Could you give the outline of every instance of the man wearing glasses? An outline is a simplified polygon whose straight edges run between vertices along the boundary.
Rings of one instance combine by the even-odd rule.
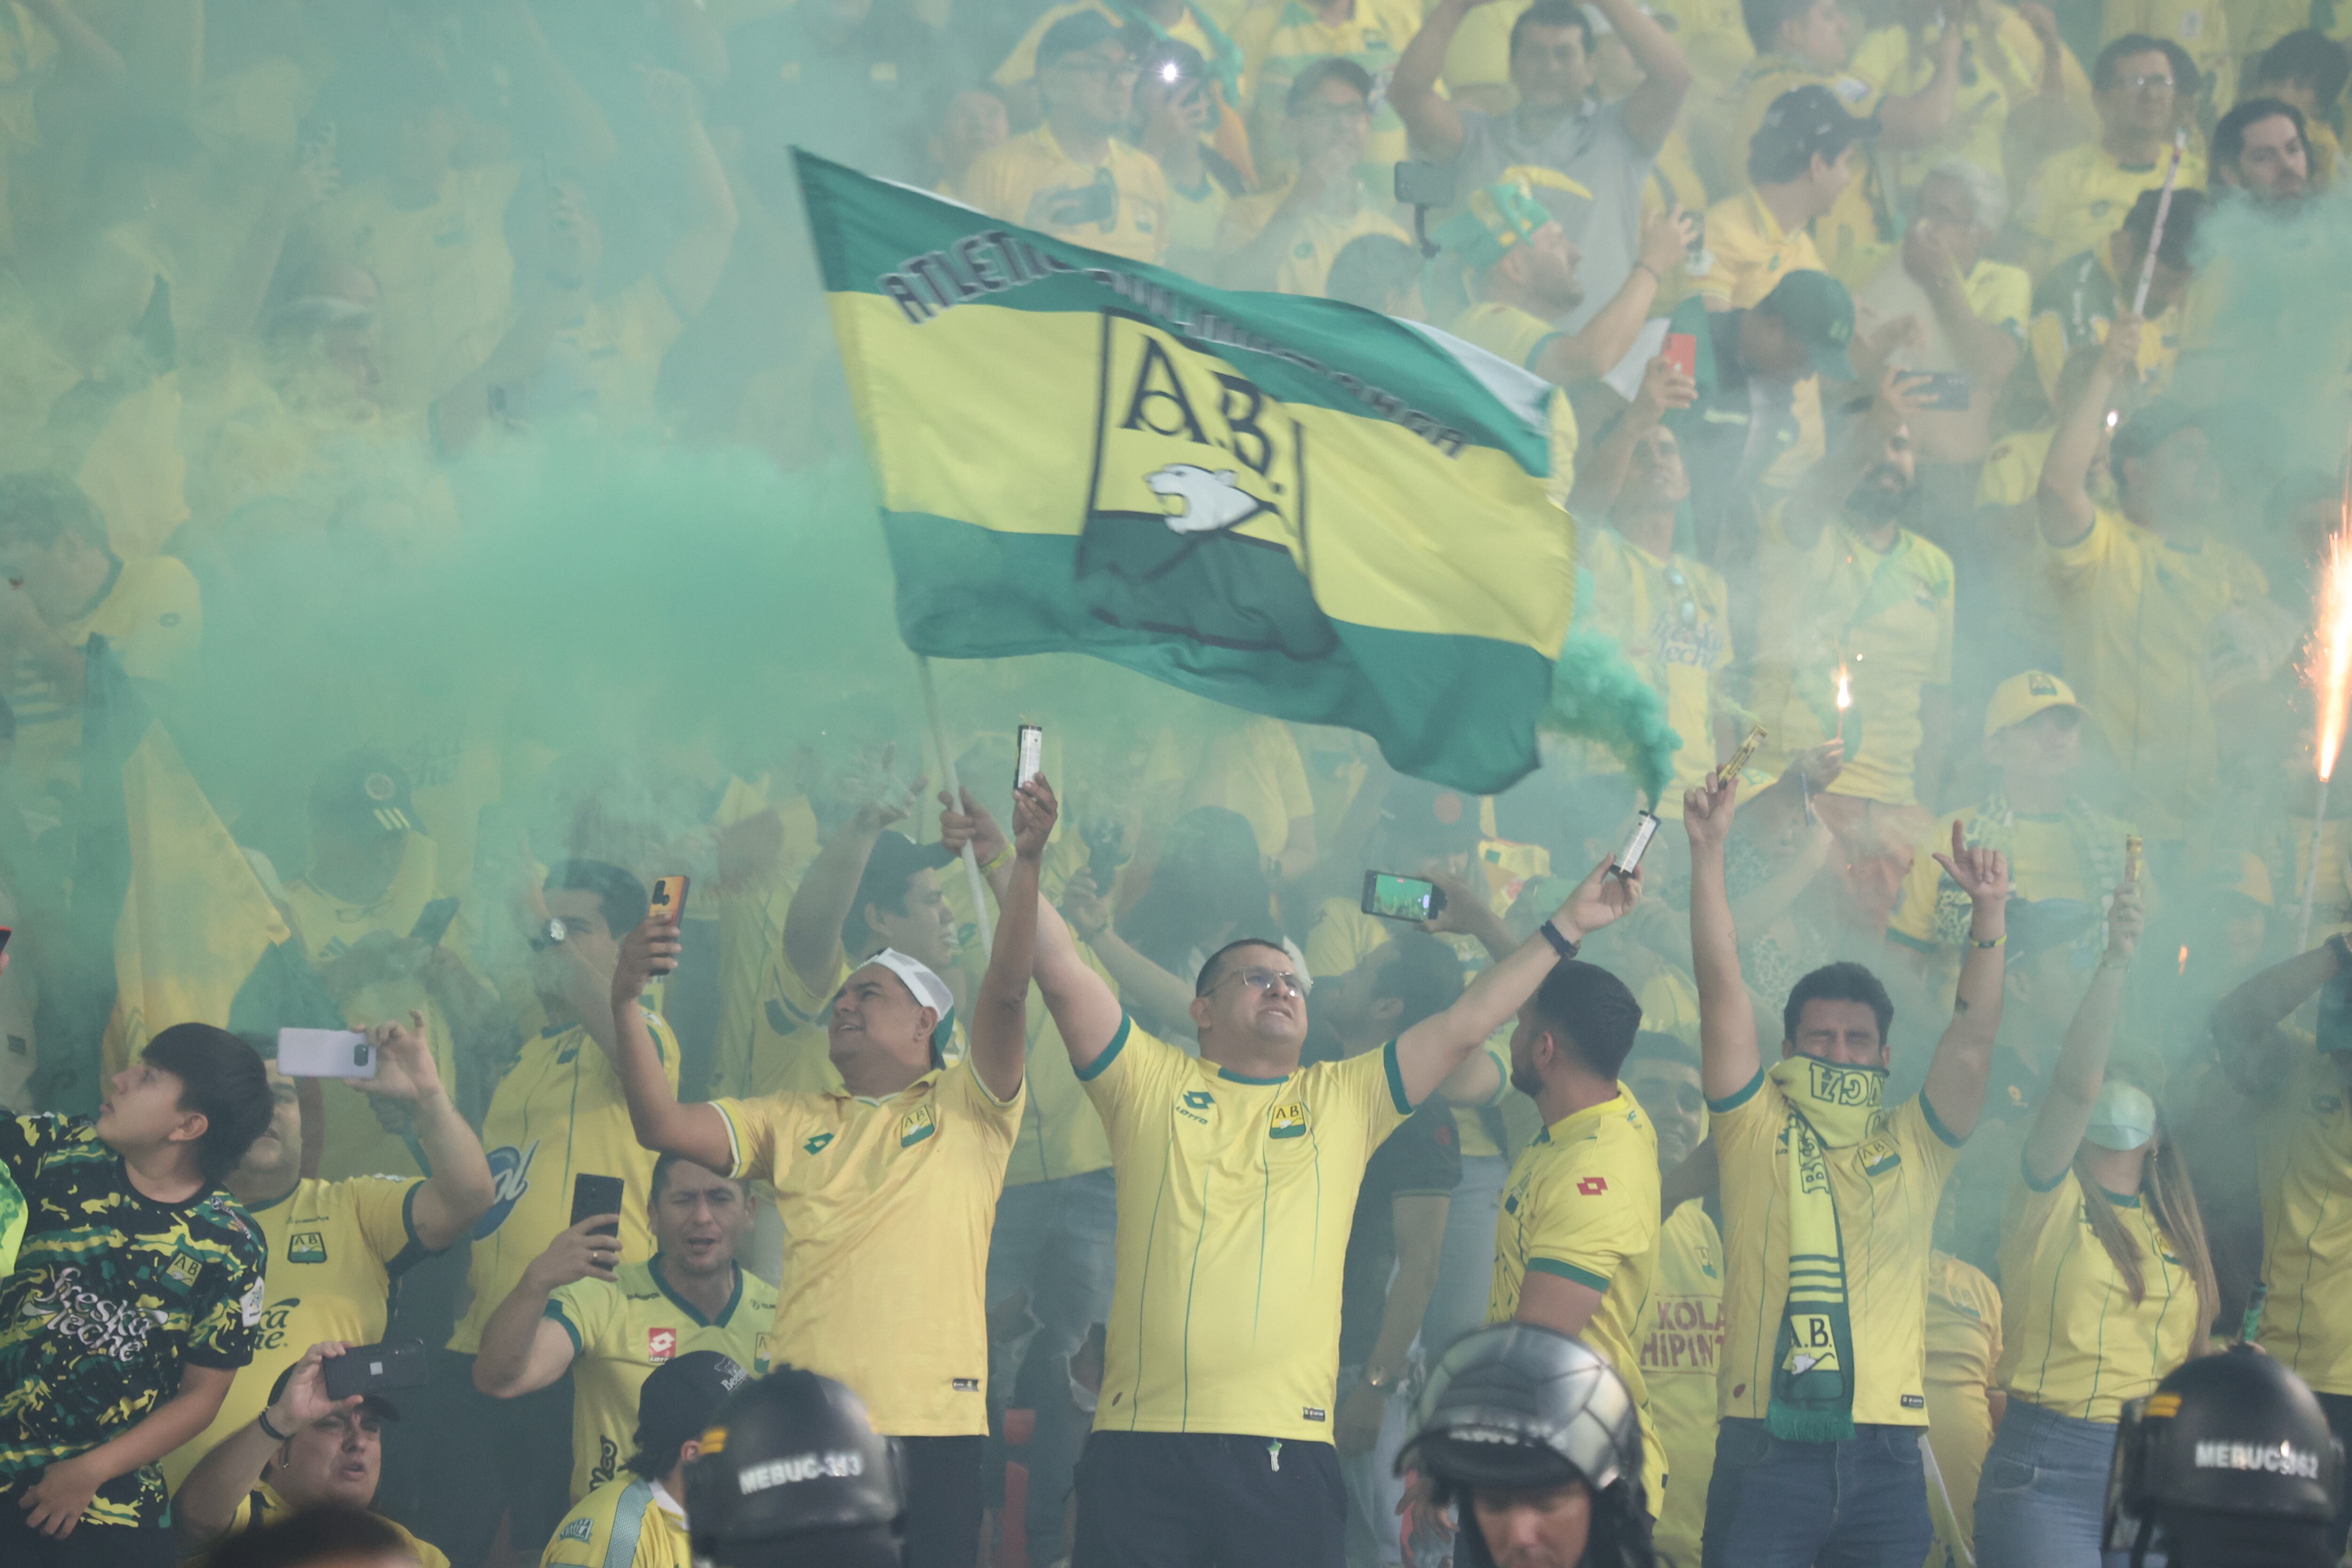
[[[1139,66],[1125,35],[1099,11],[1086,10],[1065,16],[1046,30],[1037,46],[1035,83],[1045,118],[1035,130],[1000,143],[976,159],[963,179],[962,198],[983,211],[1048,235],[1132,260],[1158,263],[1167,252],[1170,199],[1165,179],[1152,157],[1116,138],[1129,123]]]
[[[2102,47],[2093,68],[2094,102],[2100,123],[2099,138],[2053,156],[2039,168],[2020,204],[2017,226],[2034,237],[2036,253],[2028,259],[2029,269],[2038,277],[2051,265],[2105,245],[2143,191],[2155,191],[2164,183],[2179,108],[2194,95],[2176,80],[2172,58],[2158,39],[2143,34],[2126,34]],[[2206,184],[2205,158],[2193,143],[2185,156],[2177,187],[2195,191]]]
[[[1286,100],[1288,135],[1299,163],[1287,184],[1232,204],[1218,245],[1227,255],[1219,275],[1229,287],[1323,295],[1333,259],[1350,240],[1370,233],[1404,240],[1408,237],[1364,186],[1362,174],[1371,127],[1371,79],[1361,67],[1345,58],[1328,56],[1309,65],[1297,76]]]
[[[1641,884],[1596,868],[1534,937],[1488,969],[1452,1004],[1374,1051],[1300,1068],[1307,1020],[1303,977],[1271,937],[1245,937],[1210,955],[1198,974],[1191,1014],[1201,1041],[1198,1058],[1139,1029],[1050,906],[1039,910],[1035,976],[1075,1069],[1108,1131],[1118,1192],[1117,1273],[1095,1428],[1078,1468],[1076,1563],[1337,1568],[1344,1562],[1345,1489],[1333,1440],[1343,1266],[1351,1215],[1370,1153],[1591,934],[1633,907]]]

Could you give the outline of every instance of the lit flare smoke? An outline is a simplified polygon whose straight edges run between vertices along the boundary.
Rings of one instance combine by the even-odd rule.
[[[1673,754],[1684,742],[1667,721],[1664,699],[1622,656],[1616,640],[1596,631],[1579,629],[1567,637],[1556,667],[1550,709],[1539,723],[1547,732],[1585,738],[1604,746],[1623,762],[1640,791],[1654,804],[1661,801],[1674,775]]]
[[[2319,781],[2330,780],[2346,736],[2347,690],[2352,690],[2352,509],[2348,509],[2328,545],[2321,583],[2320,614],[2306,672],[2317,700],[2315,760]]]

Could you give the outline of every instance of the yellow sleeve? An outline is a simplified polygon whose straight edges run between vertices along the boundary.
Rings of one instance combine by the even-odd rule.
[[[1318,980],[1349,973],[1388,939],[1379,918],[1363,913],[1357,904],[1336,897],[1323,902],[1303,948],[1309,974]]]
[[[409,1218],[414,1193],[425,1184],[420,1180],[367,1176],[352,1178],[337,1184],[351,1205],[364,1238],[378,1259],[388,1264],[414,1246],[421,1253],[425,1250],[417,1240]]]
[[[599,1279],[583,1279],[562,1286],[551,1293],[543,1315],[562,1326],[571,1340],[575,1354],[600,1356],[612,1341],[614,1328],[618,1320],[621,1293],[614,1285]]]
[[[1010,1100],[999,1100],[971,1066],[969,1052],[948,1068],[942,1075],[941,1087],[954,1097],[951,1103],[1003,1152],[1009,1152],[1018,1136],[1022,1121],[1026,1091],[1026,1078]]]
[[[1116,1150],[1120,1135],[1139,1117],[1162,1107],[1177,1076],[1191,1060],[1181,1050],[1138,1027],[1130,1016],[1126,1016],[1107,1048],[1076,1075],[1103,1120]]]
[[[1727,1097],[1707,1100],[1708,1129],[1717,1142],[1726,1180],[1734,1177],[1734,1161],[1747,1162],[1739,1166],[1739,1174],[1755,1179],[1770,1174],[1754,1163],[1759,1155],[1769,1161],[1777,1137],[1786,1121],[1785,1097],[1778,1085],[1767,1076],[1760,1058],[1757,1074],[1748,1085]]]
[[[724,1099],[710,1102],[726,1121],[732,1154],[730,1177],[776,1181],[790,1160],[788,1151],[807,1121],[803,1096],[774,1095],[748,1100]]]
[[[1605,1293],[1623,1260],[1645,1250],[1654,1240],[1658,1221],[1654,1211],[1644,1215],[1643,1196],[1608,1170],[1604,1145],[1595,1141],[1570,1146],[1546,1164],[1528,1194],[1536,1220],[1527,1235],[1528,1271],[1548,1273]]]
[[[1309,1070],[1328,1073],[1333,1082],[1345,1085],[1344,1097],[1363,1118],[1367,1134],[1365,1151],[1368,1155],[1412,1113],[1414,1107],[1408,1100],[1393,1040],[1376,1051],[1367,1051],[1346,1060]]]
[[[1907,1157],[1939,1182],[1948,1177],[1966,1139],[1951,1134],[1936,1115],[1923,1089],[1896,1107],[1887,1124],[1888,1133],[1898,1141]]]
[[[2093,525],[2082,539],[2064,546],[2053,546],[2044,540],[2042,548],[2053,584],[2063,592],[2080,592],[2090,588],[2096,577],[2111,564],[2123,542],[2122,524],[2104,508],[2095,509]]]
[[[578,1505],[550,1538],[541,1560],[541,1568],[603,1568],[610,1523],[598,1521],[601,1501],[593,1492]]]

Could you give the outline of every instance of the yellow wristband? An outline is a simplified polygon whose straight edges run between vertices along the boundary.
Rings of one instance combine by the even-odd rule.
[[[1988,950],[1999,948],[2005,943],[2006,936],[2005,931],[2002,934],[1988,941],[1971,939],[1973,947],[1979,950]]]

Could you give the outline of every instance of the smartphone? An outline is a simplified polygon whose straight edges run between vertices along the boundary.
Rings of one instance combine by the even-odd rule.
[[[671,914],[682,923],[687,904],[689,879],[684,875],[656,877],[652,885],[649,906],[652,912]]]
[[[1043,726],[1024,723],[1017,727],[1017,743],[1016,788],[1035,779],[1042,769]]]
[[[1445,207],[1454,205],[1454,188],[1452,165],[1435,163],[1406,161],[1396,163],[1393,186],[1395,200],[1401,205],[1427,208]]]
[[[618,1215],[623,1208],[624,1183],[619,1177],[583,1173],[575,1176],[569,1226],[575,1226],[591,1217],[601,1215]],[[612,1226],[601,1227],[594,1233],[617,1237],[616,1222]]]
[[[357,1395],[425,1386],[429,1377],[425,1342],[412,1339],[351,1347],[342,1355],[323,1360],[320,1370],[325,1391],[330,1399],[340,1400]]]
[[[1662,354],[1680,374],[1696,381],[1696,340],[1694,333],[1668,332],[1663,341]]]
[[[1611,873],[1622,879],[1630,879],[1637,869],[1641,860],[1660,826],[1660,819],[1652,812],[1643,811],[1637,814],[1636,821],[1623,847],[1613,858],[1609,868]]]
[[[281,1028],[278,1035],[278,1064],[280,1073],[289,1078],[372,1079],[376,1077],[375,1051],[363,1034],[355,1031],[310,1028]]]
[[[1361,904],[1362,911],[1381,918],[1422,923],[1434,918],[1446,906],[1444,892],[1427,879],[1387,872],[1368,871],[1364,879]]]
[[[1920,374],[1913,380],[1913,389],[1922,397],[1925,407],[1948,411],[1965,411],[1969,405],[1972,389],[1971,380],[1966,374],[1958,372],[1928,372]]]
[[[429,947],[438,946],[453,922],[460,903],[458,898],[447,897],[431,900],[424,906],[409,934],[410,940],[421,942]]]

